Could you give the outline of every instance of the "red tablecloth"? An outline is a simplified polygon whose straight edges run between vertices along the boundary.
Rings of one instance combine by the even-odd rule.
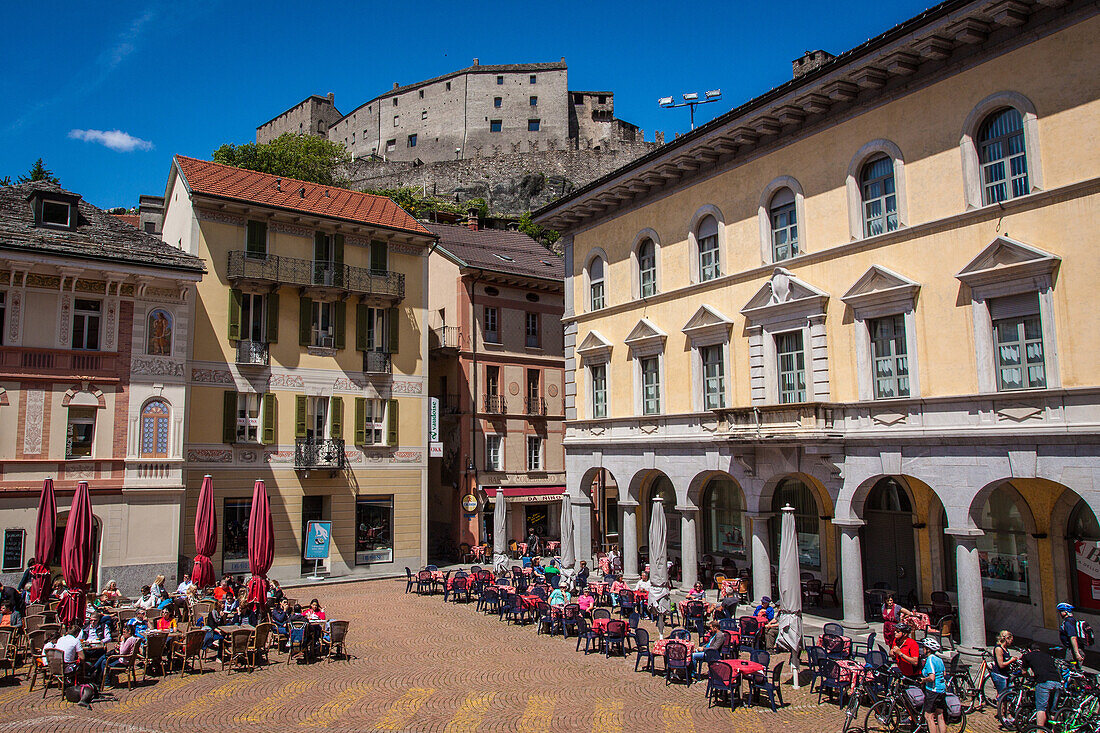
[[[518,598],[524,607],[530,609],[535,609],[538,603],[543,600],[539,596],[533,595],[519,595]]]
[[[852,640],[847,637],[840,637],[843,641],[842,649],[845,654],[851,654],[851,648]],[[822,644],[822,640],[824,635],[818,637],[818,645],[821,646]]]
[[[596,582],[590,582],[589,585],[594,587],[597,593],[602,595],[609,592],[610,588],[610,584],[606,582],[602,581]]]
[[[546,542],[547,552],[552,552],[556,550],[560,547],[560,541],[550,541]]]
[[[869,678],[873,676],[873,671],[865,667],[863,663],[851,660],[839,660],[837,663],[838,668],[839,680],[843,682],[849,682],[849,692],[854,692],[857,685],[861,679],[865,677]]]
[[[927,630],[931,624],[928,614],[922,613],[914,613],[909,616],[906,622],[913,630]]]
[[[438,581],[442,581],[446,577],[444,572],[440,571],[431,571],[431,576],[433,580]]]
[[[606,557],[601,557],[598,561],[599,568],[604,575],[608,575],[611,574],[611,567],[609,559]]]
[[[691,653],[695,651],[695,646],[694,642],[677,639],[658,639],[653,644],[652,650],[655,655],[664,655],[667,644],[674,640],[684,644],[688,647],[688,652]]]
[[[758,663],[749,660],[739,659],[731,659],[729,660],[720,660],[731,665],[735,675],[746,675],[753,674],[765,671],[765,667]]]
[[[648,598],[649,594],[647,590],[637,590],[633,591],[635,602],[642,601],[648,602]]]
[[[591,626],[592,629],[595,633],[602,634],[606,633],[608,622],[612,619],[603,618],[593,619]]]
[[[471,548],[472,555],[476,558],[481,558],[485,556],[485,547],[478,545]]]

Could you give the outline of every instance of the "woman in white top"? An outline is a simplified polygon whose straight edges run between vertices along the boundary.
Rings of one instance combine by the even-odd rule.
[[[158,603],[166,598],[167,594],[164,587],[165,579],[165,575],[158,575],[150,588],[152,594]]]

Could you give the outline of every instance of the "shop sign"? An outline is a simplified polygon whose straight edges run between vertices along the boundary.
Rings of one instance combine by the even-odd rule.
[[[460,506],[465,513],[476,513],[478,506],[478,499],[472,494],[468,494],[462,497]]]
[[[429,458],[443,458],[443,447],[441,442],[431,442],[429,445]]]
[[[439,398],[431,397],[430,403],[429,443],[439,443]],[[432,453],[432,457],[440,457],[442,455],[436,456]]]
[[[1091,610],[1100,610],[1100,549],[1097,542],[1091,541],[1075,541],[1075,555],[1076,577],[1078,596],[1078,605]]]
[[[328,559],[330,545],[332,521],[309,521],[307,528],[307,541],[305,551],[305,559],[322,560]]]

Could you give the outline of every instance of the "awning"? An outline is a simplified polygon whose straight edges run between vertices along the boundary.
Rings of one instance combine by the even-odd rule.
[[[565,486],[481,486],[482,489],[490,499],[495,499],[498,489],[503,491],[506,502],[512,504],[532,504],[551,503],[560,501],[562,495],[565,491]]]

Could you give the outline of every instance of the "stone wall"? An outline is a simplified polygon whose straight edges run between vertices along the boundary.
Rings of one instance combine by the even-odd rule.
[[[517,215],[534,210],[613,170],[617,169],[654,149],[655,143],[620,144],[613,150],[595,148],[576,150],[557,150],[464,159],[416,165],[410,162],[358,159],[351,164],[348,174],[354,188],[375,188],[422,187],[426,194],[449,200],[464,200],[481,197],[487,201],[491,214]]]

